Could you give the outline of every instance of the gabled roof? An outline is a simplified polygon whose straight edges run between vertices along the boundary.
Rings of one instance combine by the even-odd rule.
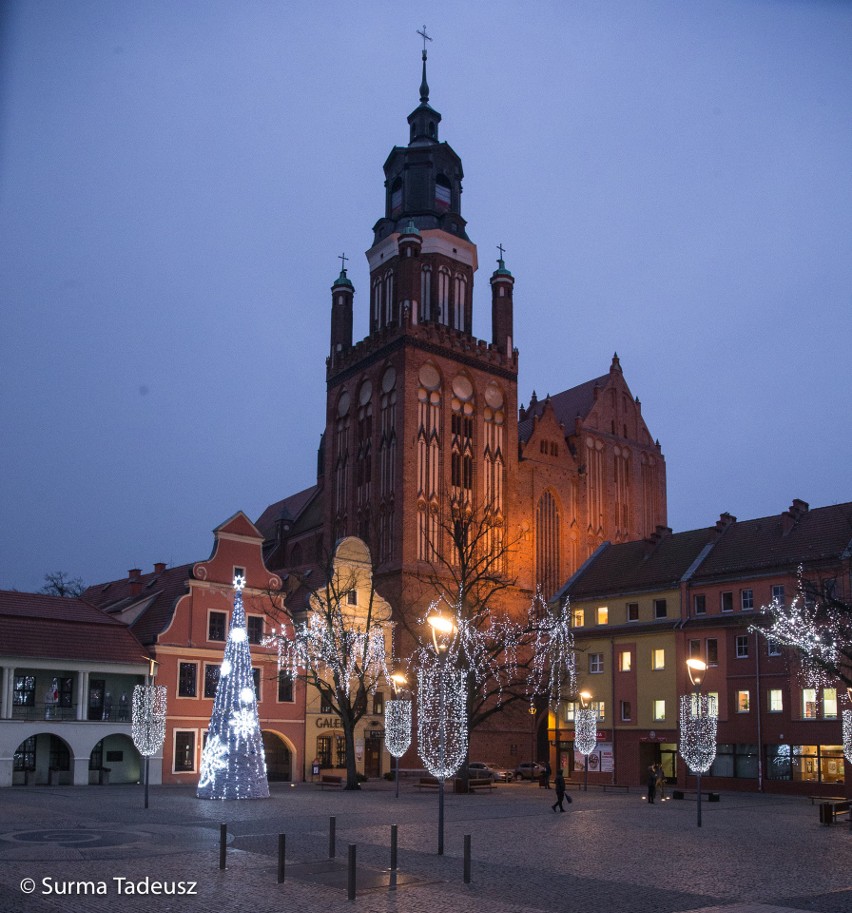
[[[719,535],[716,526],[671,535],[667,530],[656,542],[646,539],[616,544],[608,544],[573,577],[557,595],[563,600],[566,595],[574,599],[608,595],[678,587],[680,582],[707,545]]]
[[[519,423],[519,441],[523,443],[530,439],[534,425],[534,418],[540,416],[549,400],[557,419],[564,427],[566,435],[574,431],[576,417],[586,418],[595,402],[595,388],[602,389],[609,381],[611,375],[607,374],[547,398],[533,402],[524,413],[524,417]]]
[[[145,651],[141,643],[124,624],[106,615],[93,605],[83,599],[7,591],[0,591],[0,651],[6,655],[39,659],[52,659],[143,664]]]
[[[789,511],[772,516],[737,522],[730,525],[713,549],[696,571],[695,581],[762,570],[794,574],[799,564],[837,561],[852,544],[852,502],[809,510],[806,502],[796,501]]]
[[[151,643],[169,625],[178,599],[188,591],[187,581],[192,577],[192,563],[158,571],[91,586],[83,593],[83,598],[96,606],[108,616],[126,621],[134,633],[143,643]]]
[[[270,538],[274,532],[275,524],[280,520],[288,520],[294,524],[319,490],[319,485],[314,485],[272,504],[266,508],[256,522],[256,527],[266,538]]]

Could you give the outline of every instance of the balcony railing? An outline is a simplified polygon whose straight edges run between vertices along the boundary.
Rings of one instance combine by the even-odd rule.
[[[38,703],[30,705],[12,705],[12,720],[29,721],[42,720],[51,722],[58,721],[77,721],[77,705],[63,706],[56,703]],[[100,722],[105,721],[130,723],[130,715],[126,706],[116,708],[114,705],[110,712],[105,716],[103,711],[90,711],[84,717],[82,721]]]

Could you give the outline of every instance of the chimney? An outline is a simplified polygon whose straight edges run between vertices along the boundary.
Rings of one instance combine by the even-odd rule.
[[[782,531],[783,536],[788,535],[794,528],[803,515],[808,511],[809,507],[808,503],[794,498],[790,508],[781,515]]]
[[[158,575],[162,574],[166,567],[166,563],[158,562],[154,564],[154,573]]]
[[[658,546],[660,542],[672,535],[672,529],[663,525],[657,525],[655,531],[650,534],[644,541],[645,545],[644,552],[646,558],[650,556]]]
[[[142,587],[141,574],[141,569],[137,568],[133,568],[128,571],[128,579],[130,584],[129,589],[131,595],[138,595],[141,591]]]
[[[727,512],[721,513],[718,521],[716,522],[715,527],[718,533],[722,533],[736,522],[736,517]]]

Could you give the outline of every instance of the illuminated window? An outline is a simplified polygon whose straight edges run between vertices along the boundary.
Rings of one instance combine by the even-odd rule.
[[[665,648],[656,648],[652,650],[652,669],[657,670],[661,670],[665,668]]]
[[[802,715],[804,719],[817,719],[817,708],[816,689],[811,688],[807,688],[802,690]]]
[[[584,627],[584,609],[574,609],[572,612],[572,627]]]
[[[632,654],[626,650],[619,653],[619,671],[624,672],[630,672],[631,670]]]
[[[608,607],[597,607],[597,625],[604,625],[608,624]]]
[[[598,721],[605,721],[605,701],[591,701],[588,707],[596,713]]]
[[[666,701],[663,699],[653,701],[653,719],[656,721],[664,721],[666,718]]]
[[[783,712],[783,691],[780,689],[770,689],[768,693],[768,710],[772,713],[779,713]]]
[[[750,710],[750,692],[747,690],[739,690],[737,693],[737,713],[748,713]]]
[[[823,688],[823,717],[835,719],[838,715],[837,692],[835,688]]]

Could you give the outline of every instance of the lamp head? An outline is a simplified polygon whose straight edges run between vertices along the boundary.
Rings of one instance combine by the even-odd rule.
[[[391,680],[394,691],[394,693],[398,693],[403,688],[407,685],[407,678],[402,672],[396,672],[391,675]]]
[[[701,685],[708,665],[702,660],[695,658],[689,658],[686,662],[691,683],[696,687]]]
[[[452,618],[436,613],[429,615],[426,619],[432,630],[433,642],[436,652],[440,653],[446,651],[449,639],[456,633],[456,626]],[[442,638],[439,643],[439,636]]]

